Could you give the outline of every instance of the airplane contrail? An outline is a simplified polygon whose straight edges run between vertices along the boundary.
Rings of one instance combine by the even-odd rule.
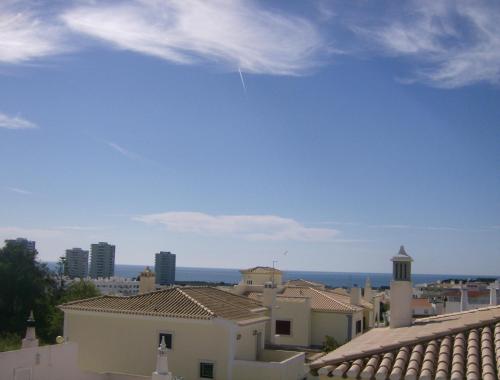
[[[239,73],[242,85],[245,93],[247,92],[247,90],[243,75],[241,69],[242,68],[238,68]]]

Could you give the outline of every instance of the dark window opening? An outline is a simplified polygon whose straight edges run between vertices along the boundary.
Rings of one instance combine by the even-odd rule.
[[[291,335],[291,321],[280,320],[276,320],[276,334],[279,335]]]
[[[164,337],[166,348],[171,349],[172,349],[172,334],[166,333],[161,333],[160,332],[159,337],[158,345],[160,345],[162,340],[162,337]]]
[[[356,322],[356,334],[358,334],[362,332],[362,322],[363,321],[359,320],[357,321]]]
[[[201,362],[200,365],[200,378],[214,379],[214,364],[212,363],[207,363]]]

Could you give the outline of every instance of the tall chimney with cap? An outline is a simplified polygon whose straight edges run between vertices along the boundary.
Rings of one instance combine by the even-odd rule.
[[[412,313],[411,304],[412,294],[411,271],[411,264],[413,260],[406,252],[404,246],[401,246],[398,254],[391,259],[393,263],[393,278],[390,284],[390,328],[394,328],[410,326],[412,323]]]

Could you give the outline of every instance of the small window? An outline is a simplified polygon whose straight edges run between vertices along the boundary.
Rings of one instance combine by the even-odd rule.
[[[166,333],[161,333],[160,332],[159,337],[158,345],[160,345],[162,340],[162,337],[164,337],[165,341],[166,348],[171,349],[172,349],[172,334]]]
[[[291,335],[291,321],[281,320],[276,320],[276,334],[281,335]]]
[[[207,379],[214,379],[214,363],[210,363],[202,362],[200,364],[200,378]]]
[[[247,284],[250,285],[254,284],[253,283],[253,281],[251,280],[247,280]]]
[[[357,321],[356,322],[356,334],[358,334],[362,332],[362,322],[363,321],[359,320]]]

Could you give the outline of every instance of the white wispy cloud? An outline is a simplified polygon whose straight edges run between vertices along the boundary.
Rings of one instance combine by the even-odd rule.
[[[32,192],[24,189],[13,187],[6,187],[6,189],[12,192],[23,195],[29,195],[33,194]]]
[[[132,152],[125,148],[121,146],[116,143],[112,142],[106,142],[106,144],[119,153],[127,157],[133,159],[137,159],[141,157],[137,154]]]
[[[0,128],[15,129],[30,129],[37,128],[36,124],[23,118],[16,116],[10,116],[1,112],[0,113]],[[1,37],[1,30],[0,35]]]
[[[447,1],[417,0],[405,3],[396,3],[397,8],[387,13],[391,18],[381,22],[382,17],[370,24],[351,25],[352,30],[373,42],[383,52],[393,56],[410,56],[416,67],[413,77],[402,79],[406,83],[420,81],[437,87],[454,88],[481,82],[496,84],[500,83],[500,10],[500,3],[491,1]]]
[[[90,226],[70,225],[65,225],[61,226],[57,226],[53,228],[59,230],[80,231],[92,231],[103,230],[113,228],[110,226]]]
[[[338,231],[330,228],[315,228],[307,227],[293,219],[270,215],[213,215],[197,212],[167,212],[155,214],[142,215],[133,218],[134,220],[150,224],[164,225],[167,231],[196,234],[206,236],[216,236],[241,238],[249,240],[273,240],[316,241],[330,241],[338,235]]]
[[[33,6],[32,2],[5,0],[0,3],[0,63],[16,64],[51,55],[57,54],[67,50],[68,46],[64,44],[64,33],[63,29],[52,21],[44,20],[41,16],[37,14]]]
[[[262,74],[287,75],[300,75],[318,64],[319,56],[324,49],[324,42],[314,23],[304,18],[275,10],[265,9],[255,1],[247,0],[215,0],[211,1],[189,0],[136,0],[125,2],[97,2],[90,5],[76,6],[64,12],[61,17],[68,27],[76,31],[112,44],[118,48],[154,56],[180,64],[193,64],[199,62],[210,62],[224,65],[231,70]]]
[[[371,228],[390,229],[399,229],[418,230],[441,231],[454,231],[458,232],[471,231],[479,231],[483,229],[477,228],[473,229],[456,227],[448,226],[420,226],[416,225],[396,224],[382,224],[378,225],[367,225]]]

